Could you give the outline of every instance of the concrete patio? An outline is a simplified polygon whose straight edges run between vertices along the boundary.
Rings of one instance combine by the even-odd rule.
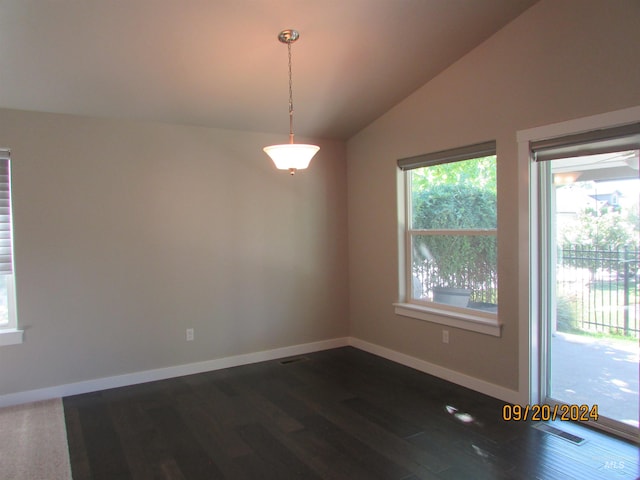
[[[598,405],[599,414],[633,425],[638,425],[639,413],[639,362],[640,346],[638,342],[613,339],[606,339],[556,332],[551,341],[552,355],[552,398],[571,404],[579,404]]]

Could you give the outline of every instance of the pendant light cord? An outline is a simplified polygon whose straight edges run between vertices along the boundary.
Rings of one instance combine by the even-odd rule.
[[[291,40],[287,41],[288,51],[288,64],[289,86],[289,116],[290,124],[289,143],[292,144],[294,143],[293,122],[293,101],[292,78],[292,67]]]

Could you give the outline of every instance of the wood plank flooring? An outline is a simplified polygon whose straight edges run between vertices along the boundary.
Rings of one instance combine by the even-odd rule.
[[[348,347],[310,354],[291,361],[273,361],[64,398],[64,405],[73,480],[160,479],[210,480],[215,479],[404,479],[635,479],[640,477],[639,447],[580,425],[555,423],[556,427],[587,439],[581,446],[537,429],[530,423],[505,422],[501,420],[502,402],[364,352]]]

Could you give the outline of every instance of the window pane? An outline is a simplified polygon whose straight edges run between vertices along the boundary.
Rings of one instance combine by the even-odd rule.
[[[7,279],[11,276],[7,275],[0,275],[0,326],[6,326],[9,322],[8,299]]]
[[[494,235],[423,235],[413,234],[412,239],[412,297],[416,300],[423,300],[469,308],[496,312],[498,300],[497,295],[497,272],[496,239]]]
[[[417,168],[408,172],[410,184],[411,217],[410,222],[412,276],[411,281],[413,299],[493,312],[497,311],[497,254],[496,239],[497,217],[496,176],[496,155]],[[432,235],[416,231],[433,230]],[[446,230],[456,230],[448,235]]]
[[[419,168],[410,171],[412,225],[411,229],[497,229],[496,177],[496,156],[490,156],[457,162]]]

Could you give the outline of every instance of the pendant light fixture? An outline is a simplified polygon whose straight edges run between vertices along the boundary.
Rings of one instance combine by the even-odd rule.
[[[262,148],[271,158],[278,169],[288,170],[291,175],[295,174],[296,170],[307,168],[311,160],[320,148],[316,145],[302,144],[294,144],[293,121],[293,110],[292,72],[291,49],[291,44],[298,40],[299,36],[299,32],[292,29],[282,30],[278,36],[280,42],[287,44],[288,50],[289,99],[289,123],[290,127],[288,144],[273,145]]]

